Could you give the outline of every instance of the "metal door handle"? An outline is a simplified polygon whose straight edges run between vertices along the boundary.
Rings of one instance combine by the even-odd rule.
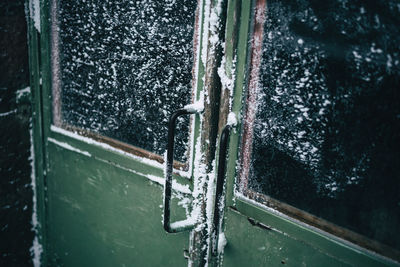
[[[216,242],[212,247],[213,248],[212,255],[217,255],[217,244],[219,232],[220,222],[222,215],[222,211],[224,207],[222,202],[223,190],[225,182],[226,159],[228,143],[230,132],[232,128],[231,124],[226,125],[221,134],[219,150],[218,167],[216,186],[216,193],[214,207],[213,230],[213,237]]]
[[[163,226],[165,230],[169,233],[174,233],[179,232],[190,229],[194,226],[192,225],[179,224],[179,222],[173,223],[176,225],[183,225],[181,226],[175,226],[171,225],[170,218],[170,208],[172,185],[173,158],[174,147],[175,127],[177,118],[183,115],[199,113],[200,111],[195,109],[189,108],[184,108],[178,110],[171,115],[169,120],[168,131],[167,159],[166,166],[164,194],[164,207]]]

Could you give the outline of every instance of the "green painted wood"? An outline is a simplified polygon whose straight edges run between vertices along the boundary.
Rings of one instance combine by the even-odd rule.
[[[41,141],[43,164],[43,169],[37,170],[43,174],[41,184],[44,186],[38,189],[45,199],[42,215],[40,220],[44,222],[42,226],[43,228],[43,234],[45,237],[45,241],[43,245],[43,251],[41,261],[44,266],[51,266],[49,254],[48,251],[52,244],[48,242],[49,238],[49,222],[48,217],[49,211],[48,192],[47,183],[48,179],[47,175],[49,154],[47,152],[47,138],[49,134],[51,122],[51,68],[50,31],[50,7],[49,0],[40,1],[40,14],[41,28],[39,52],[40,58],[41,87],[40,88],[41,111],[40,115],[41,119],[42,137]]]
[[[131,157],[125,153],[120,150],[112,150],[105,148],[100,145],[96,144],[91,144],[80,139],[64,135],[58,132],[50,131],[48,137],[56,140],[59,142],[65,143],[73,147],[86,152],[90,154],[97,159],[119,167],[124,169],[128,169],[145,175],[151,175],[159,178],[163,178],[164,174],[160,164],[156,163],[160,166],[150,165],[147,161],[142,162],[139,157]],[[190,188],[192,185],[191,180],[185,177],[174,175],[174,179],[179,183],[183,185],[188,185]]]
[[[231,111],[235,113],[238,119],[238,124],[232,132],[230,136],[228,157],[229,159],[227,163],[227,182],[226,205],[232,205],[234,197],[233,194],[234,184],[235,180],[233,178],[236,174],[236,161],[238,158],[238,147],[241,130],[241,121],[243,106],[243,96],[245,93],[247,69],[248,53],[247,37],[249,33],[250,25],[250,19],[251,1],[245,1],[231,0],[228,5],[228,15],[227,28],[233,28],[232,33],[237,35],[237,47],[231,46],[227,46],[226,55],[235,55],[229,57],[236,57],[235,76],[233,98]],[[236,9],[240,14],[234,14]],[[234,20],[234,16],[239,18]],[[235,24],[232,27],[231,24]]]
[[[43,173],[44,165],[43,139],[42,118],[42,105],[40,79],[40,52],[39,47],[40,37],[34,25],[33,21],[29,16],[27,20],[28,24],[28,44],[29,56],[30,78],[31,95],[32,117],[31,131],[32,135],[32,145],[34,150],[33,157],[34,170],[32,170],[36,184],[36,203],[38,222],[39,224],[37,230],[39,243],[44,247],[46,246],[46,238],[44,226],[45,226],[45,202],[44,177]],[[46,264],[44,259],[42,256],[42,264]]]
[[[266,209],[259,207],[240,199],[236,199],[236,206],[237,212],[245,215],[245,219],[250,218],[274,230],[274,232],[279,232],[282,236],[289,237],[297,242],[285,245],[289,248],[288,256],[292,257],[290,251],[295,250],[298,244],[305,246],[302,252],[303,256],[312,255],[316,253],[324,254],[339,260],[340,262],[349,266],[398,266],[396,263],[365,250],[350,243],[318,230],[316,228],[312,228]],[[312,258],[304,260],[311,265],[317,265],[320,263]],[[259,238],[263,238],[262,233]],[[297,256],[293,255],[294,259]],[[269,232],[265,230],[263,232]]]
[[[50,5],[49,0],[41,1],[41,10],[40,14],[41,20],[40,49],[40,58],[41,66],[40,64],[41,78],[42,83],[41,86],[42,108],[42,124],[44,140],[44,150],[46,150],[47,143],[46,139],[49,135],[50,127],[52,119],[51,84],[51,78],[52,74],[51,69],[51,51],[50,30],[51,26],[50,21]]]
[[[171,235],[164,232],[161,222],[162,216],[162,186],[158,185],[144,177],[91,157],[68,150],[54,144],[50,143],[48,147],[50,156],[48,176],[48,237],[49,249],[48,254],[50,265],[83,266],[186,266],[186,260],[183,256],[183,250],[188,248],[189,236],[188,232]],[[174,212],[178,209],[173,207]]]

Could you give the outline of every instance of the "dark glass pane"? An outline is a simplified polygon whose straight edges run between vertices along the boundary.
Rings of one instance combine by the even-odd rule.
[[[167,121],[170,114],[177,109],[191,102],[192,90],[193,41],[196,1],[191,0],[163,1],[153,0],[131,1],[93,0],[59,0],[59,42],[60,46],[61,118],[62,123],[82,128],[131,144],[155,153],[162,154],[166,148]],[[187,148],[189,119],[179,121],[176,154],[177,159],[184,160]]]
[[[257,113],[254,125],[253,147],[249,186],[253,190],[265,194],[393,247],[400,249],[400,47],[400,3],[396,0],[385,1],[335,0],[318,1],[310,0],[268,0],[264,30],[262,59],[257,100]]]

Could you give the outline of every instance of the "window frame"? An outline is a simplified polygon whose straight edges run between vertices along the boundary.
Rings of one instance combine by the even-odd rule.
[[[106,144],[112,147],[135,156],[151,160],[163,164],[164,162],[164,156],[118,140],[92,131],[71,125],[62,120],[61,111],[61,93],[60,66],[60,53],[59,49],[60,45],[58,29],[59,19],[59,0],[50,0],[50,20],[52,21],[50,31],[50,50],[51,58],[50,62],[51,66],[51,83],[52,105],[52,113],[51,124],[64,130],[86,137],[90,138],[98,142]],[[191,104],[195,101],[201,86],[199,79],[199,59],[200,49],[201,27],[200,23],[202,22],[200,16],[202,0],[197,0],[197,7],[195,12],[193,40],[192,42],[193,48],[193,64],[191,70],[192,76],[191,87]],[[194,124],[198,123],[195,118],[191,117],[189,122],[188,133],[188,148],[186,152],[187,159],[184,163],[174,159],[174,169],[178,170],[180,175],[190,179],[193,162],[193,152],[196,132]]]

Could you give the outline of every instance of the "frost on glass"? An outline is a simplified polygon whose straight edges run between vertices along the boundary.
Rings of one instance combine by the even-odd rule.
[[[249,186],[253,190],[265,194],[399,249],[400,245],[400,96],[400,5],[398,1],[364,1],[328,0],[324,1],[290,0],[268,0],[267,4],[257,102],[257,112],[254,124],[253,147]]]
[[[153,0],[131,1],[93,0],[61,0],[57,2],[59,7],[58,22],[58,39],[59,39],[61,116],[62,123],[92,131],[162,155],[166,148],[167,121],[172,112],[191,102],[192,94],[193,37],[194,33],[195,12],[197,1],[189,0],[163,1]],[[181,160],[185,159],[188,140],[189,119],[179,120],[177,134],[176,157]]]

